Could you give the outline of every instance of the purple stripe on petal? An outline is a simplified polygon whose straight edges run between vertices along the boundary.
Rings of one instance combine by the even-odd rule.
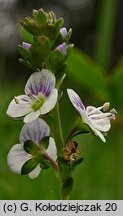
[[[84,106],[82,102],[79,98],[74,96],[73,101],[74,99],[74,104],[78,107],[82,109],[84,109]]]
[[[42,81],[38,89],[38,93],[41,93],[47,97],[51,94],[50,93],[54,86],[54,83],[49,82],[48,84],[48,80],[47,82],[42,83]]]
[[[31,83],[29,87],[28,87],[31,92],[31,94],[35,95],[35,91],[33,87],[32,88],[32,84]]]
[[[48,97],[53,88],[55,88],[55,77],[49,70],[45,69],[44,68],[41,72],[37,72],[32,74],[28,80],[25,88],[25,92],[27,95],[32,94],[32,95],[36,95],[36,96],[41,93],[42,94],[46,97]]]
[[[38,144],[42,139],[43,137],[48,136],[49,136],[50,130],[48,126],[45,121],[39,118],[35,120],[30,123],[26,123],[23,127],[20,134],[20,143],[22,143],[22,145],[25,141],[30,140],[31,140]]]

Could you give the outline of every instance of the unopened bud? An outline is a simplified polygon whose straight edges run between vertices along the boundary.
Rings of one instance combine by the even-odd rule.
[[[31,44],[24,42],[22,42],[22,46],[26,51],[30,51],[29,50],[31,46]]]
[[[67,48],[66,43],[63,43],[57,47],[56,50],[59,50],[63,55],[67,55]]]
[[[67,35],[67,29],[64,27],[60,29],[60,32],[63,38],[64,39]]]

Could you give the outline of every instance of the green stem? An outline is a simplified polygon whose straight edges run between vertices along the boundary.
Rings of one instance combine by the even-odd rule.
[[[66,144],[70,141],[72,137],[75,133],[77,130],[76,125],[70,132],[67,136],[65,140],[65,144]]]
[[[59,102],[57,102],[56,106],[53,111],[54,123],[54,127],[53,131],[56,144],[57,149],[58,161],[58,177],[59,183],[60,197],[62,200],[66,200],[70,198],[69,197],[72,187],[70,172],[69,164],[66,163],[63,158],[63,154],[64,142],[62,131],[61,124],[59,108]],[[70,182],[69,180],[70,178]]]
[[[95,57],[98,63],[104,67],[105,69],[109,69],[111,56],[111,52],[113,37],[112,37],[114,30],[115,24],[115,20],[117,9],[117,5],[118,1],[116,0],[101,0],[100,5],[100,15],[98,20],[99,20],[97,32],[96,48],[95,53]]]
[[[61,123],[59,108],[59,102],[57,102],[56,106],[53,111],[54,117],[54,135],[56,144],[58,157],[63,155],[64,141],[62,132]]]

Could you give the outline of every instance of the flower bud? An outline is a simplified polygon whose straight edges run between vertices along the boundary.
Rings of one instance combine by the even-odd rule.
[[[27,51],[29,51],[30,47],[31,49],[31,44],[24,42],[22,42],[22,47]]]
[[[67,47],[66,43],[63,43],[57,47],[56,50],[59,50],[63,55],[67,55]]]
[[[64,27],[60,29],[60,32],[63,38],[64,39],[67,35],[67,31],[65,27]]]

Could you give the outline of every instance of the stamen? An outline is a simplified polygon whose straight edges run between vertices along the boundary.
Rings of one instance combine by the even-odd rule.
[[[111,103],[107,102],[105,103],[104,103],[103,107],[103,111],[105,111],[109,109],[110,105],[110,104]]]
[[[110,110],[110,113],[115,114],[117,114],[117,112],[114,108]]]
[[[29,93],[28,95],[33,101],[35,99],[40,101],[40,99],[36,96],[31,93]]]
[[[110,120],[111,119],[115,120],[116,118],[115,114],[111,114]]]
[[[90,112],[88,116],[89,116],[95,113],[99,110],[103,109],[103,106],[96,108],[95,106],[95,109],[94,109]]]
[[[94,114],[89,117],[92,119],[101,119],[112,116],[112,113],[109,112],[107,113]]]
[[[15,103],[18,104],[19,104],[20,101],[19,100],[17,97],[14,97]]]

